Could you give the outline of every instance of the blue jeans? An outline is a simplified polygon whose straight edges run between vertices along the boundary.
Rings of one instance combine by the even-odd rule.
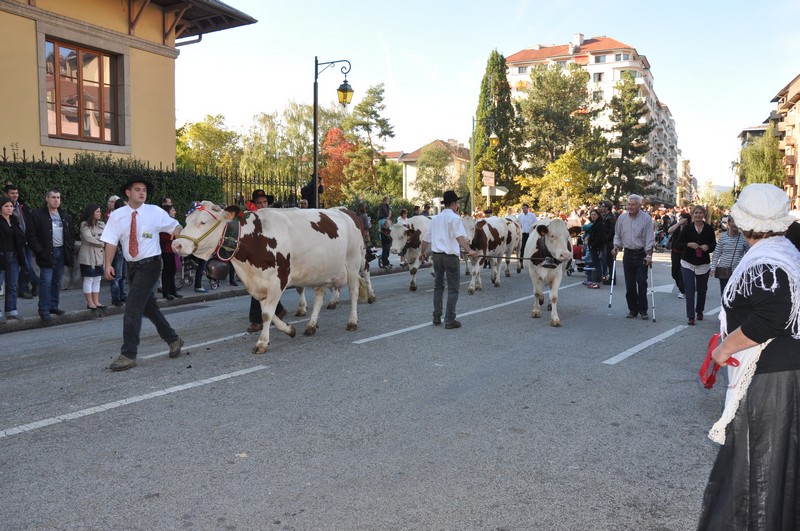
[[[16,253],[12,252],[5,253],[6,266],[6,270],[0,270],[0,285],[5,281],[5,296],[4,309],[6,315],[13,316],[18,315],[17,304],[17,293],[19,273],[19,266]]]
[[[24,250],[25,258],[25,264],[19,264],[18,287],[21,292],[27,291],[28,282],[32,288],[37,288],[39,283],[38,278],[33,267],[33,257],[32,250],[26,245]]]
[[[121,348],[121,354],[132,359],[136,359],[140,337],[142,318],[147,317],[154,325],[159,335],[165,342],[170,343],[178,340],[178,335],[168,322],[161,312],[154,296],[155,288],[161,273],[162,262],[160,255],[142,262],[128,262],[128,268],[129,292],[125,307],[123,322],[123,344]]]
[[[111,294],[112,302],[123,302],[126,300],[125,283],[127,268],[127,264],[121,251],[118,250],[116,253],[112,263],[115,271],[115,277],[111,282]]]
[[[460,277],[459,257],[442,253],[432,253],[432,263],[434,271],[434,299],[433,318],[442,317],[443,305],[443,297],[446,278],[448,296],[444,316],[445,323],[449,323],[455,320],[456,316],[456,305],[459,297]]]
[[[53,260],[55,264],[53,268],[40,267],[40,287],[38,309],[39,315],[47,315],[51,309],[57,309],[59,306],[61,288],[65,265],[64,264],[64,253],[62,247],[54,247],[52,253]]]
[[[697,313],[703,313],[705,305],[707,291],[708,281],[710,274],[696,275],[693,270],[681,266],[682,275],[685,291],[685,299],[687,319],[695,319]]]

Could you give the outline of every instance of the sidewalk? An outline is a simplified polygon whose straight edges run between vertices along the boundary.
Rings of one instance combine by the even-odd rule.
[[[21,319],[15,320],[0,319],[0,335],[13,332],[49,327],[90,320],[96,318],[95,314],[87,309],[86,301],[79,283],[71,282],[72,288],[62,289],[59,307],[67,313],[60,315],[52,315],[53,320],[51,324],[45,326],[38,314],[38,296],[31,299],[18,299],[17,306]],[[184,298],[166,301],[159,292],[155,294],[160,308],[168,308],[187,304],[217,300],[248,294],[240,281],[238,287],[231,287],[227,279],[220,282],[219,288],[215,290],[210,289],[208,279],[203,278],[203,286],[209,291],[205,293],[196,293],[192,287],[187,286],[178,291]],[[103,280],[100,292],[100,303],[107,306],[103,312],[103,316],[124,314],[124,308],[111,305],[110,285]],[[407,268],[400,268],[398,255],[390,255],[390,262],[393,266],[391,270],[385,270],[377,267],[377,260],[370,262],[370,272],[372,277],[399,272],[407,272]]]

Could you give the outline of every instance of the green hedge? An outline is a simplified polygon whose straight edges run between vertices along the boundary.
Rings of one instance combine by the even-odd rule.
[[[153,197],[148,197],[148,203],[156,204],[162,196],[169,196],[177,207],[179,217],[182,221],[192,202],[198,200],[221,202],[223,197],[221,180],[216,177],[183,170],[176,171],[152,168],[141,161],[89,154],[78,154],[72,160],[0,159],[0,178],[3,184],[13,183],[19,187],[21,199],[33,209],[44,206],[44,195],[47,190],[58,189],[62,196],[62,207],[71,215],[76,226],[84,208],[91,203],[98,204],[105,213],[108,197],[120,194],[120,187],[131,176],[142,175],[152,181],[155,187]]]

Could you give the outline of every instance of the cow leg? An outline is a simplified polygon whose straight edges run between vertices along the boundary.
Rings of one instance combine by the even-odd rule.
[[[505,257],[505,274],[506,278],[511,276],[510,269],[510,251],[507,251]]]
[[[376,301],[376,295],[374,291],[373,287],[371,283],[371,277],[369,269],[365,267],[365,269],[361,271],[361,275],[366,283],[368,296],[367,301],[370,305]]]
[[[477,290],[481,289],[480,283],[481,279],[480,276],[482,268],[479,263],[472,263],[472,269],[470,281],[468,288],[468,294],[473,295]]]
[[[357,330],[358,317],[357,313],[357,309],[359,297],[359,291],[360,283],[362,280],[357,271],[348,269],[348,286],[350,294],[351,304],[351,309],[350,314],[346,328],[347,331],[353,331]]]
[[[542,280],[540,276],[538,271],[534,269],[532,275],[533,279],[534,295],[534,304],[532,312],[532,318],[541,318],[541,306],[543,303],[543,293]]]
[[[307,304],[304,292],[304,288],[300,287],[296,289],[298,294],[299,300],[298,306],[297,310],[295,314],[297,316],[303,316],[307,315]]]
[[[551,310],[551,319],[550,323],[552,327],[557,327],[561,326],[559,317],[557,311],[558,292],[563,275],[561,274],[562,268],[558,268],[553,275],[553,279],[551,283],[549,299]]]
[[[304,335],[313,335],[316,333],[318,326],[318,318],[324,299],[324,287],[317,288],[314,288],[314,302],[310,319],[304,331]]]
[[[331,293],[331,297],[326,308],[330,310],[335,309],[339,305],[340,299],[340,288],[330,287]]]
[[[500,270],[502,258],[497,258],[491,259],[491,272],[492,282],[495,287],[500,287],[499,279],[500,275]]]
[[[286,324],[275,316],[275,310],[282,294],[281,289],[270,289],[266,298],[260,301],[263,322],[268,323],[272,322],[278,330],[283,332],[291,337],[295,337],[295,330],[293,326]],[[269,326],[264,326],[254,348],[252,350],[252,354],[264,354],[267,350],[269,343]]]

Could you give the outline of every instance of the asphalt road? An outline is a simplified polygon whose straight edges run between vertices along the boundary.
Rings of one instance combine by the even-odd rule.
[[[484,271],[483,290],[469,297],[464,276],[458,309],[463,328],[454,331],[431,325],[432,278],[426,269],[418,275],[419,291],[409,293],[407,272],[373,279],[379,301],[359,306],[358,331],[345,332],[349,302],[335,310],[322,310],[318,333],[312,337],[301,335],[305,320],[292,317],[299,334],[294,339],[273,330],[267,355],[250,354],[256,336],[245,334],[249,298],[239,297],[166,309],[167,317],[186,340],[183,357],[171,360],[150,323],[144,325],[138,367],[116,374],[106,368],[120,348],[121,316],[3,335],[0,356],[0,529],[401,529],[682,530],[695,528],[703,490],[717,448],[705,436],[721,411],[724,385],[707,392],[696,377],[709,335],[717,329],[718,285],[712,278],[705,321],[687,328],[683,303],[669,289],[668,255],[658,255],[654,270],[656,322],[625,318],[624,288],[618,284],[610,310],[608,290],[589,290],[580,284],[583,274],[565,277],[558,306],[563,327],[552,328],[547,317],[531,319],[531,283],[523,272],[492,287]],[[297,295],[287,292],[283,302],[292,309]]]

